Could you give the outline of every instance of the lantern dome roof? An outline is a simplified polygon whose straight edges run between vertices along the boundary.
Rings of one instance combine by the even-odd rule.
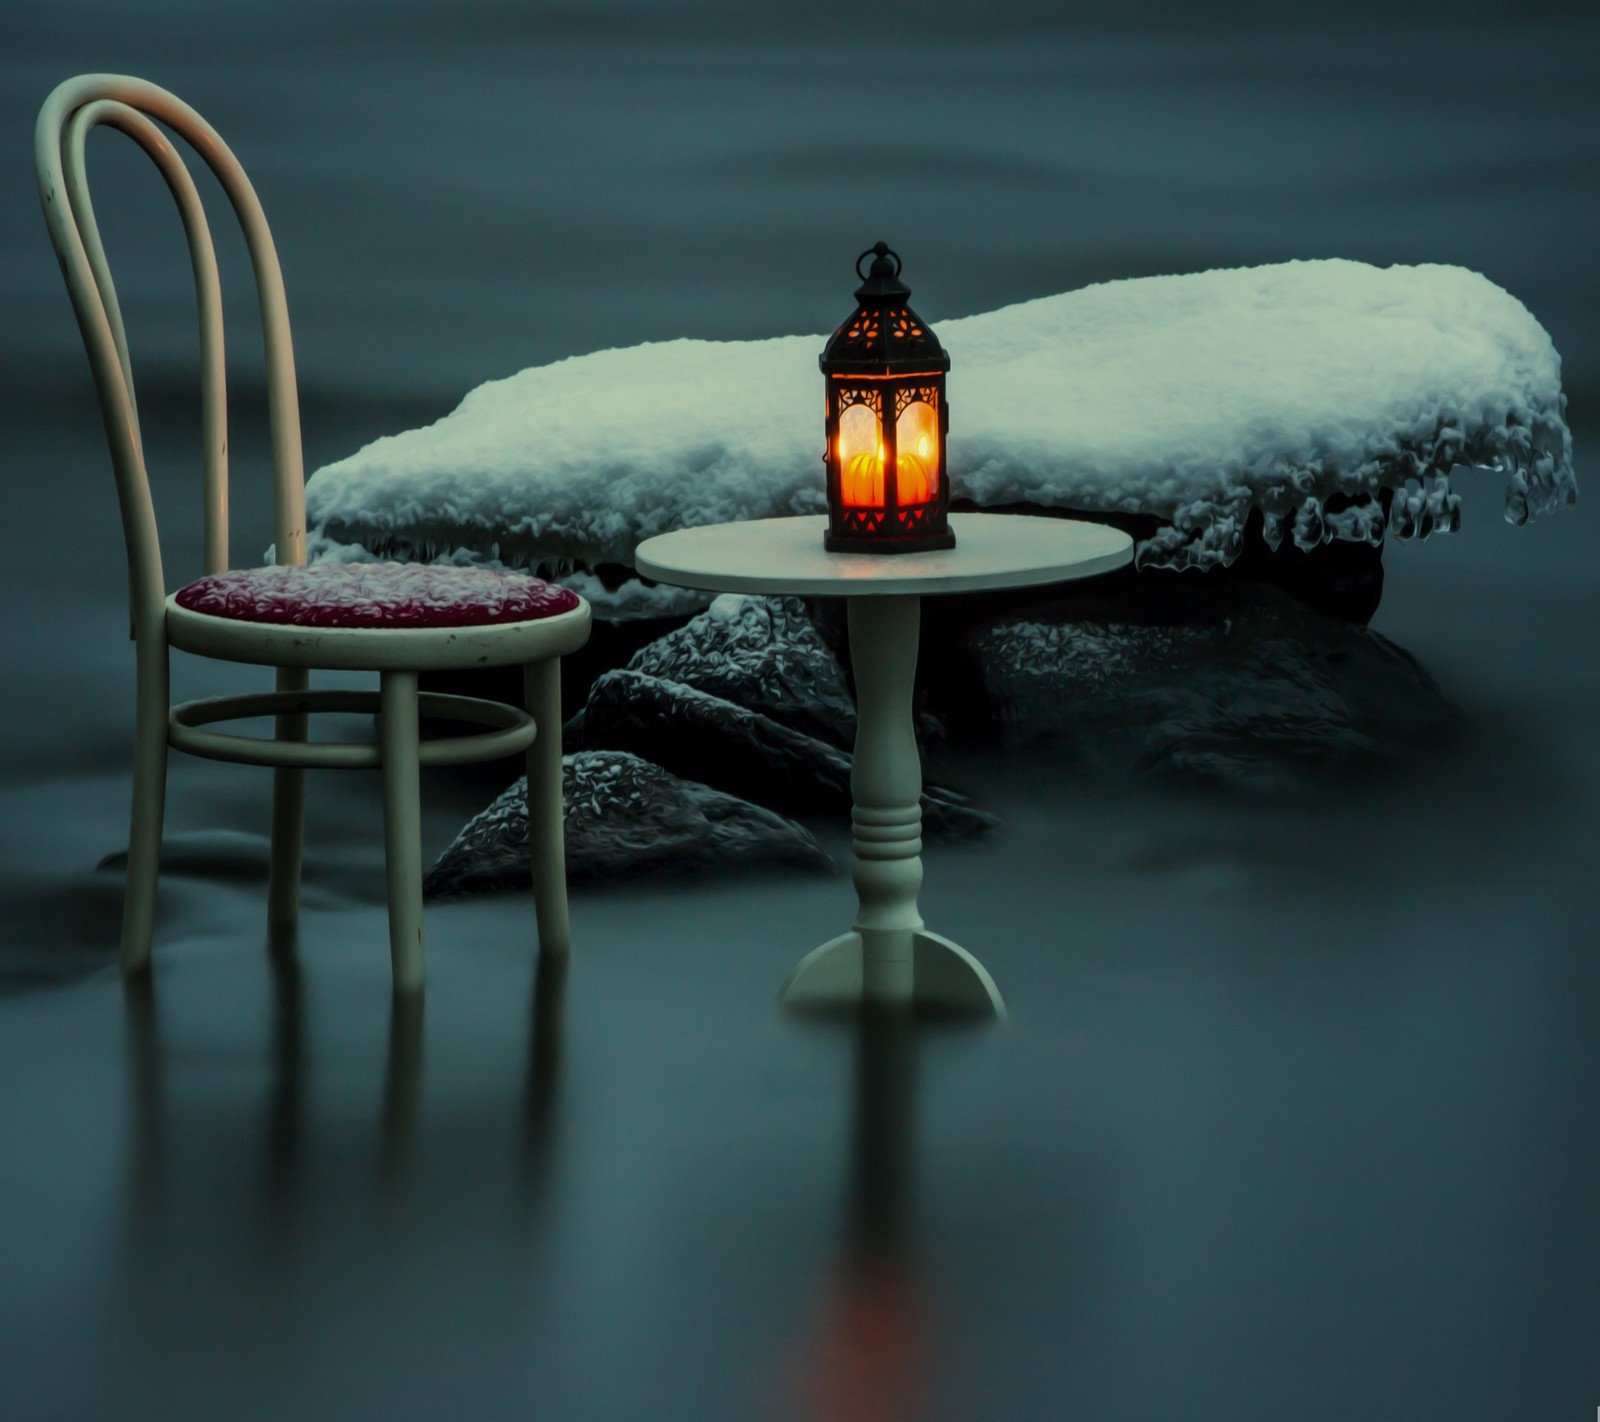
[[[857,259],[856,270],[863,283],[856,291],[857,309],[834,331],[818,361],[824,374],[857,374],[890,375],[949,370],[950,358],[930,328],[907,304],[911,289],[900,280],[901,258],[881,240]],[[869,271],[863,274],[860,266],[869,257],[874,258]]]

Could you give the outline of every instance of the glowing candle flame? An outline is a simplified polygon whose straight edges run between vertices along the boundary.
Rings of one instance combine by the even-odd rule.
[[[875,412],[858,403],[845,411],[840,420],[836,452],[840,469],[840,499],[846,507],[871,508],[886,506],[886,448],[879,431]],[[930,502],[938,495],[938,432],[936,412],[927,403],[916,401],[909,404],[897,422],[898,449],[894,467],[896,479],[896,503],[902,507]]]
[[[920,400],[909,403],[897,422],[897,490],[899,504],[904,506],[931,501],[937,494],[937,434],[936,414],[931,406]]]
[[[841,472],[841,497],[844,505],[856,507],[881,507],[884,503],[884,463],[881,455],[857,454],[844,461]]]
[[[897,490],[900,505],[908,505],[926,502],[934,496],[933,475],[926,461],[917,454],[903,453],[897,458]]]
[[[844,505],[852,507],[882,507],[884,503],[884,448],[876,412],[864,404],[855,404],[844,411],[839,422],[837,455],[841,472],[840,495]]]

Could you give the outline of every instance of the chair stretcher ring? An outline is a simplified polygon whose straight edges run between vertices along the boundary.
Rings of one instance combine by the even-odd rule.
[[[281,768],[377,769],[383,764],[377,743],[318,743],[247,736],[199,729],[209,723],[262,716],[326,713],[379,713],[379,692],[352,690],[310,690],[239,695],[194,700],[172,707],[169,713],[169,743],[179,750],[208,759]],[[539,732],[529,713],[502,703],[458,695],[422,692],[418,698],[420,716],[471,722],[497,728],[491,731],[422,742],[419,762],[424,766],[465,764],[526,752]]]

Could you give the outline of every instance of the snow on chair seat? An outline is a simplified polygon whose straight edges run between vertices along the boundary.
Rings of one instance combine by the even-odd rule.
[[[580,598],[565,588],[525,574],[494,569],[396,563],[352,563],[302,567],[278,565],[228,571],[203,577],[179,590],[174,600],[189,611],[236,621],[313,628],[358,628],[381,629],[464,627],[542,620],[578,608]]]

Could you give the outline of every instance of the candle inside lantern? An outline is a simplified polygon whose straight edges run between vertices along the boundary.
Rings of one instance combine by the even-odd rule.
[[[864,404],[855,404],[846,409],[839,421],[838,450],[840,473],[840,495],[844,504],[854,507],[878,507],[884,503],[884,450],[875,412]]]
[[[908,404],[897,421],[897,456],[896,465],[898,501],[901,506],[920,504],[933,498],[936,491],[938,456],[938,428],[934,409],[919,399]]]
[[[884,463],[881,455],[859,454],[848,459],[843,466],[841,477],[841,496],[844,504],[856,507],[878,507],[884,503]]]
[[[903,453],[897,457],[897,482],[898,502],[903,506],[925,502],[932,496],[933,482],[924,459],[915,454]]]

